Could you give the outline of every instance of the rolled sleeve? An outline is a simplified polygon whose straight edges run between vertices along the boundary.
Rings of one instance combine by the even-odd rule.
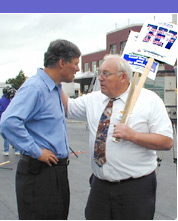
[[[173,138],[173,131],[172,124],[167,112],[164,104],[162,100],[158,97],[155,99],[154,103],[151,104],[151,110],[149,120],[149,125],[150,131],[151,133],[155,133],[170,137],[171,138]]]

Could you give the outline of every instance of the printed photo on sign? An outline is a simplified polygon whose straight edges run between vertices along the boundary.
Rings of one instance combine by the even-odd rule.
[[[137,48],[137,41],[139,34],[138,32],[131,31],[127,40],[127,42],[122,55],[123,58],[128,61],[132,68],[133,72],[138,72],[142,74],[148,61],[148,58],[137,54],[133,52],[135,52]],[[159,63],[158,62],[154,62],[151,68],[151,69],[148,74],[148,78],[155,80],[156,75],[159,65]]]
[[[137,45],[138,47],[136,53],[140,54],[144,56],[151,57],[157,60],[168,64],[174,66],[174,65],[176,61],[177,33],[177,25],[170,23],[154,21],[149,21],[145,22],[142,28],[138,37]]]

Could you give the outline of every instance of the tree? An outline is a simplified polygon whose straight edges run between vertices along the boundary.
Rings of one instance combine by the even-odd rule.
[[[17,91],[21,85],[25,82],[28,77],[24,75],[26,74],[21,70],[20,70],[19,74],[15,77],[17,78],[11,78],[6,81],[6,84],[11,84]]]

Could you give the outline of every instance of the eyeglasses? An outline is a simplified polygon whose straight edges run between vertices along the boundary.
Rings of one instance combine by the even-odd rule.
[[[103,78],[105,79],[114,74],[116,74],[121,72],[123,71],[120,71],[116,73],[112,73],[105,71],[98,71],[98,77],[102,75]]]

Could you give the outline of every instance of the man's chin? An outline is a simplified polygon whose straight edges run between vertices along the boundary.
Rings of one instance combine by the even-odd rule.
[[[107,96],[106,93],[106,91],[105,90],[101,88],[101,92]]]
[[[74,82],[74,78],[70,79],[67,79],[63,82],[67,83],[71,83]]]

